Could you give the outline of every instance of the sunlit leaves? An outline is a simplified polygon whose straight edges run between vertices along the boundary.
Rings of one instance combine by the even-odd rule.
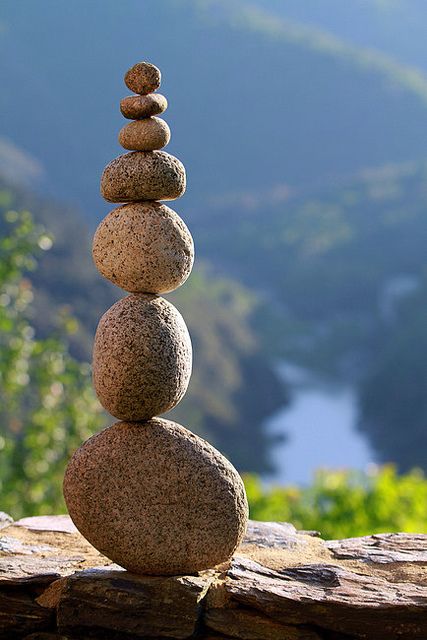
[[[30,282],[24,274],[36,267],[38,254],[52,246],[52,238],[44,229],[35,226],[28,212],[19,213],[12,211],[5,215],[11,231],[0,240],[0,419],[0,491],[2,508],[15,516],[64,511],[61,486],[63,471],[69,455],[80,443],[103,425],[103,415],[91,387],[89,366],[76,361],[69,353],[67,336],[77,329],[75,319],[64,312],[58,320],[61,332],[47,339],[39,339],[29,319],[33,294]]]
[[[348,470],[320,470],[316,474],[312,485],[305,487],[278,487],[264,488],[257,477],[247,476],[245,480],[252,518],[262,520],[289,521],[299,529],[319,531],[323,537],[327,539],[365,535],[374,533],[403,531],[427,533],[427,480],[421,471],[415,470],[405,475],[399,476],[392,464],[381,467],[373,467],[365,473]]]

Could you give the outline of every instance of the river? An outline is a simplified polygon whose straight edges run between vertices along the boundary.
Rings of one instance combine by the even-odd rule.
[[[275,447],[271,454],[272,461],[277,470],[274,476],[266,478],[268,483],[291,484],[307,484],[312,480],[314,471],[322,467],[338,469],[349,467],[362,470],[375,460],[364,436],[356,430],[357,412],[357,402],[355,390],[349,385],[331,385],[312,377],[307,371],[291,365],[283,364],[279,366],[280,373],[291,387],[292,393],[291,403],[271,416],[267,422],[267,430],[271,433],[283,435],[287,438]]]

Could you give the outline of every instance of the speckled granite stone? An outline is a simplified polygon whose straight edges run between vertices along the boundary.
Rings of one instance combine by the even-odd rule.
[[[140,151],[151,151],[160,149],[169,143],[171,134],[169,126],[163,119],[155,117],[150,117],[128,123],[121,130],[118,137],[119,143],[126,149]]]
[[[134,93],[146,95],[154,91],[160,87],[161,81],[161,72],[157,67],[150,63],[144,61],[134,64],[126,73],[124,79],[126,86]]]
[[[242,539],[246,529],[248,508],[242,480],[234,468],[221,454],[205,441],[178,424],[164,419],[155,418],[144,423],[119,422],[90,438],[76,451],[67,468],[64,483],[64,495],[70,515],[76,526],[92,545],[115,562],[134,573],[164,575],[189,574],[212,567],[229,559]]]
[[[124,290],[131,292],[156,293],[164,293],[172,291],[181,285],[190,274],[194,259],[194,246],[192,236],[182,219],[172,209],[158,202],[148,201],[127,204],[117,208],[110,212],[99,225],[94,236],[92,252],[95,265],[102,275]]]
[[[167,108],[167,99],[162,94],[154,93],[146,95],[133,95],[123,98],[120,103],[120,108],[122,115],[126,118],[136,120],[158,115],[164,112]]]
[[[174,306],[163,298],[154,295],[137,294],[127,296],[116,303],[101,317],[96,333],[93,352],[93,383],[100,402],[106,410],[119,419],[137,421],[147,419],[170,410],[179,402],[185,393],[190,379],[192,363],[192,350],[190,337],[183,318]]]
[[[134,151],[117,157],[105,167],[101,180],[101,195],[110,202],[127,202],[145,200],[172,200],[178,198],[185,192],[186,184],[185,168],[177,158],[163,151],[156,151],[148,152]]]

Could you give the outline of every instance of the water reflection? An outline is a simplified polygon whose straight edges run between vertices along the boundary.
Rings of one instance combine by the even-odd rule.
[[[272,450],[272,460],[278,471],[274,477],[266,480],[281,484],[290,483],[306,484],[311,481],[314,471],[320,467],[365,469],[374,458],[366,440],[355,428],[357,417],[356,391],[349,385],[336,386],[324,384],[302,369],[291,365],[280,365],[280,372],[291,386],[293,391],[291,404],[278,412],[268,420],[267,427],[270,433],[285,435],[286,439]]]

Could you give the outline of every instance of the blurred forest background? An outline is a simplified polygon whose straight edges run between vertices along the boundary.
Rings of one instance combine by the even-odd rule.
[[[90,350],[97,319],[122,293],[100,277],[91,262],[90,243],[95,226],[110,209],[99,195],[98,185],[103,166],[121,152],[116,136],[123,122],[117,105],[127,91],[122,81],[124,71],[136,61],[145,58],[163,69],[162,89],[170,104],[165,116],[173,131],[168,151],[183,160],[189,176],[187,194],[172,205],[188,224],[196,242],[197,264],[187,284],[169,297],[187,319],[195,350],[194,373],[187,396],[170,416],[206,437],[245,472],[253,517],[292,520],[296,525],[332,536],[383,530],[427,530],[427,252],[427,3],[422,0],[160,0],[156,2],[100,0],[2,0],[0,7],[0,212],[0,417],[0,507],[16,516],[63,510],[60,485],[65,460],[85,437],[109,423],[90,389]],[[264,482],[278,477],[279,455],[292,441],[268,428],[269,419],[292,408],[296,391],[292,378],[280,369],[286,362],[325,384],[351,386],[357,412],[353,429],[369,448],[370,460],[383,467],[318,472],[311,486],[267,487]],[[311,425],[311,438],[327,429],[327,416],[319,412]],[[347,452],[336,445],[345,467]]]

